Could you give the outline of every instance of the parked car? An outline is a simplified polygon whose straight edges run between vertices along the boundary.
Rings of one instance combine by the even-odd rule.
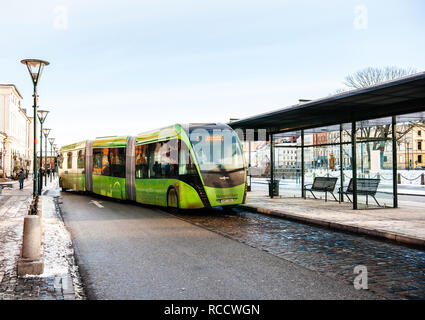
[[[419,165],[415,167],[414,170],[425,170],[425,166]]]

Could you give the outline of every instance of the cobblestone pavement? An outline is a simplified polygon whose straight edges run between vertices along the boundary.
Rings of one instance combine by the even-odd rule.
[[[354,274],[354,266],[363,265],[367,267],[368,277],[368,289],[386,298],[395,299],[425,299],[425,251],[418,250],[357,235],[348,234],[268,216],[252,213],[235,208],[232,212],[224,212],[220,210],[206,210],[197,212],[185,211],[176,215],[182,219],[216,232],[254,247],[262,249],[272,254],[308,268],[325,274],[331,277],[345,280],[352,285],[357,274]]]
[[[65,266],[65,272],[61,272],[55,275],[55,269],[57,265],[51,267],[52,255],[58,255],[58,251],[53,247],[58,247],[56,243],[48,245],[55,236],[58,237],[58,231],[55,227],[60,218],[56,215],[59,208],[53,204],[52,212],[45,215],[45,206],[43,201],[44,245],[42,249],[44,253],[45,265],[45,270],[43,274],[39,276],[32,276],[18,277],[16,267],[20,252],[22,242],[23,224],[23,218],[27,214],[29,205],[32,199],[32,180],[28,179],[25,183],[24,189],[20,191],[18,183],[15,184],[14,189],[5,189],[0,197],[0,300],[37,300],[41,299],[56,300],[65,300],[84,299],[84,294],[78,283],[79,279],[78,274],[75,270],[75,263],[72,255],[67,255],[62,258],[66,259],[68,266]],[[53,198],[49,200],[54,203]],[[59,230],[61,234],[64,231]]]
[[[339,203],[335,201],[330,200],[326,202],[312,199],[303,199],[299,197],[277,197],[270,199],[265,192],[258,189],[250,192],[247,197],[247,205],[251,207],[260,208],[264,210],[278,211],[298,219],[311,219],[326,223],[333,223],[337,225],[356,228],[361,232],[369,232],[385,237],[389,237],[395,239],[397,237],[404,241],[403,238],[411,238],[413,243],[416,238],[416,243],[425,243],[425,226],[424,203],[416,202],[400,202],[400,208],[370,208],[367,210],[353,210],[350,202]],[[323,194],[318,193],[317,196],[323,196]],[[417,200],[422,197],[416,197]]]

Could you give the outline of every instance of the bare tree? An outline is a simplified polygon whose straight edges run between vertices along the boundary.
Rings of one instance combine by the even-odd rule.
[[[393,66],[388,66],[382,68],[370,67],[360,70],[346,77],[343,83],[346,87],[347,90],[365,88],[388,81],[393,80],[413,74],[417,72],[414,68],[401,68]],[[381,150],[381,166],[383,163],[383,153],[382,151],[385,147],[385,142],[388,140],[391,133],[391,127],[390,123],[385,125],[377,125],[373,131],[370,127],[360,128],[362,134],[360,140],[368,140],[373,142],[373,150]],[[398,132],[399,135],[398,140],[411,130],[414,125],[413,122],[406,127],[404,132]],[[370,145],[367,144],[368,161],[370,162]]]
[[[401,68],[393,66],[388,66],[383,68],[379,68],[369,67],[358,71],[351,75],[349,75],[345,78],[344,85],[350,89],[356,89],[369,87],[374,85],[388,81],[397,79],[405,76],[413,74],[417,72],[414,68]]]

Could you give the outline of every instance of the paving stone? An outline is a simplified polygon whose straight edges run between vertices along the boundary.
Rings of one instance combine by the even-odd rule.
[[[63,278],[67,278],[65,291],[68,293],[66,297],[67,300],[73,300],[71,296],[75,296],[72,286],[72,277],[74,273],[69,272],[67,276],[62,275],[43,277],[42,275],[33,277],[18,277],[16,273],[16,264],[20,254],[20,248],[22,241],[23,217],[27,215],[29,206],[32,200],[32,180],[28,180],[25,185],[23,190],[4,190],[2,196],[0,196],[0,300],[64,300],[62,283]],[[84,299],[84,294],[79,294],[78,299]],[[59,207],[55,204],[54,211]]]
[[[219,210],[205,210],[197,213],[193,212],[181,212],[177,216],[185,220],[224,235],[251,246],[262,249],[274,255],[288,260],[305,267],[328,275],[335,278],[343,279],[352,285],[355,277],[354,267],[358,265],[365,265],[368,271],[369,289],[387,298],[394,299],[425,299],[425,251],[415,249],[393,243],[375,240],[364,236],[349,234],[291,221],[276,217],[253,213],[236,208],[232,213],[224,213]]]

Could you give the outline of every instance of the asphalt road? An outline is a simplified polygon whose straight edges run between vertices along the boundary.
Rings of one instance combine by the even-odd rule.
[[[61,208],[66,225],[71,232],[77,259],[89,299],[263,299],[375,299],[379,297],[369,292],[356,290],[349,283],[336,280],[260,250],[210,231],[182,220],[159,209],[73,193],[61,193]]]

